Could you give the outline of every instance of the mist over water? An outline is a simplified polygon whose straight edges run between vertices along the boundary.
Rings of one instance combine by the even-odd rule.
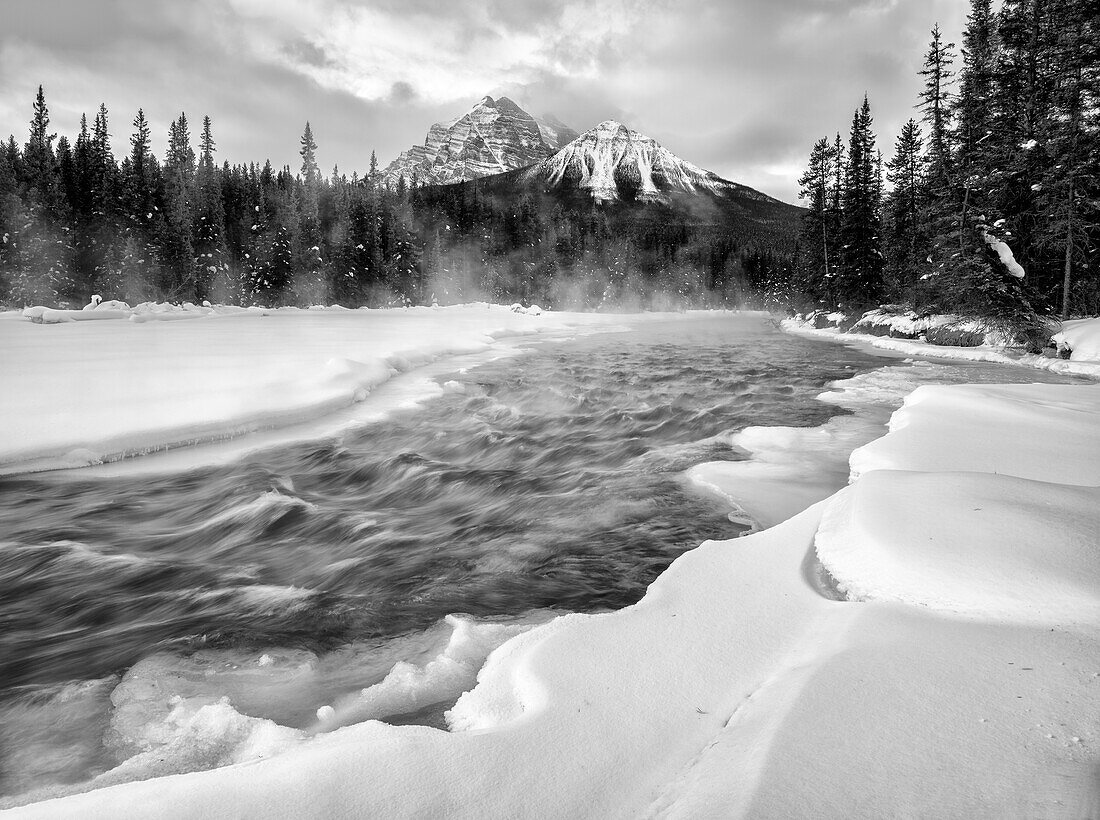
[[[230,466],[142,478],[81,478],[79,473],[0,479],[0,585],[0,795],[84,780],[151,746],[148,726],[162,719],[168,691],[209,704],[226,695],[238,713],[309,729],[318,708],[380,681],[397,661],[420,662],[439,655],[449,638],[466,687],[484,654],[518,628],[565,611],[590,612],[629,606],[678,555],[709,538],[731,538],[746,530],[719,505],[688,491],[681,474],[701,462],[744,457],[728,445],[729,434],[750,425],[816,426],[842,410],[814,399],[826,383],[883,365],[883,360],[845,347],[782,334],[758,319],[727,316],[533,346],[524,356],[443,377],[444,395],[417,410],[330,440],[272,450]],[[350,715],[435,722],[383,694]],[[453,612],[471,618],[444,621]]]

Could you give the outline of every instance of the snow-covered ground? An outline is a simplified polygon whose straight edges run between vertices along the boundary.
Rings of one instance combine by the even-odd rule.
[[[109,301],[87,311],[27,310],[33,321],[18,313],[0,314],[0,418],[5,419],[0,441],[0,474],[91,465],[188,445],[236,438],[259,431],[290,433],[295,425],[299,436],[314,436],[378,410],[378,401],[363,409],[355,407],[397,375],[458,354],[508,355],[508,337],[606,329],[622,324],[621,318],[609,315],[521,312],[487,304],[401,310],[186,308],[150,305],[134,309]],[[432,379],[422,378],[393,399],[402,405],[441,390]],[[276,438],[266,435],[241,440],[241,446],[272,443]]]
[[[691,475],[770,528],[734,541],[707,543],[677,559],[636,606],[608,614],[563,616],[510,639],[490,654],[473,687],[448,713],[449,731],[368,721],[311,736],[240,715],[226,702],[175,716],[178,743],[234,766],[119,785],[11,811],[19,817],[805,817],[1094,817],[1100,801],[1100,466],[1100,385],[922,386],[911,393],[879,439],[883,415],[859,409],[864,399],[911,387],[886,371],[845,382],[827,398],[856,411],[817,429],[750,428],[735,442],[757,456],[728,472],[704,469]],[[106,335],[40,336],[83,325],[33,326],[0,320],[0,342],[26,359],[4,381],[38,393],[38,400],[5,392],[4,416],[37,450],[7,433],[3,443],[8,463],[85,448],[97,455],[186,430],[211,407],[231,407],[224,424],[238,425],[266,401],[291,414],[348,401],[387,372],[412,331],[425,356],[494,344],[488,330],[512,332],[588,319],[514,314],[482,307],[378,315],[375,329],[358,329],[340,313],[210,319],[175,323],[84,323],[89,331],[111,325]],[[400,665],[366,700],[415,687],[473,656],[485,640],[459,627],[435,669]],[[83,401],[98,425],[79,420],[80,437],[23,415]],[[172,424],[130,435],[146,411],[167,412],[210,383],[209,402],[170,417]],[[186,351],[133,331],[207,326]],[[274,319],[281,331],[255,361],[252,324]],[[162,357],[193,369],[148,387]],[[846,489],[820,500],[849,469],[855,480]],[[208,375],[200,365],[220,356],[231,364]],[[341,348],[357,365],[327,365]],[[158,773],[155,759],[133,761],[146,774]]]
[[[1058,373],[1100,378],[1100,318],[1067,321],[1052,339],[1059,349],[1069,352],[1069,359],[1020,352],[994,342],[972,347],[960,347],[931,344],[921,339],[894,338],[855,332],[841,333],[836,327],[814,328],[797,319],[784,319],[782,325],[788,332],[848,343],[861,344],[910,356],[1023,365]],[[953,323],[954,317],[929,317],[914,321],[905,315],[878,315],[882,311],[873,311],[863,316],[867,322],[891,327],[904,333],[922,333],[937,324],[937,320],[964,330],[976,330],[977,326],[972,322]],[[838,322],[846,318],[841,314],[832,314]]]

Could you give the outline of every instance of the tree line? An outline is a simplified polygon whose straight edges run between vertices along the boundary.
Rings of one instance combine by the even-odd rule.
[[[21,146],[12,135],[0,149],[0,304],[84,304],[92,293],[133,303],[151,300],[274,305],[342,304],[378,306],[487,299],[572,307],[739,304],[757,298],[778,279],[789,278],[794,247],[726,225],[697,224],[669,207],[625,203],[620,207],[599,207],[588,197],[561,200],[526,191],[499,192],[474,184],[422,187],[415,178],[383,184],[373,151],[365,175],[322,174],[317,161],[317,143],[308,121],[300,141],[301,167],[218,163],[212,121],[204,116],[195,146],[186,113],[172,122],[163,159],[150,149],[150,126],[141,109],[134,118],[125,156],[117,159],[106,107],[101,105],[90,124],[85,116],[74,140],[51,133],[48,107],[41,86],[33,104],[28,140]]]
[[[877,148],[870,105],[866,97],[854,115],[846,144],[839,134],[816,141],[799,185],[808,210],[803,219],[797,263],[786,297],[799,308],[822,307],[853,313],[886,302],[923,312],[955,313],[983,318],[1026,335],[1047,316],[1100,315],[1100,276],[1097,272],[1100,216],[1100,20],[1094,0],[1004,0],[995,14],[990,0],[972,0],[960,49],[946,41],[936,25],[923,62],[919,115],[905,123],[887,160]]]

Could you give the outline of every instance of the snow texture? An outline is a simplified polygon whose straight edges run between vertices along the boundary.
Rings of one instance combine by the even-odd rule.
[[[1053,336],[1052,340],[1062,355],[1068,355],[1069,360],[1075,362],[1089,362],[1100,363],[1100,318],[1090,318],[1063,322],[1061,331]]]
[[[634,131],[613,120],[608,120],[585,132],[553,155],[524,172],[525,178],[542,180],[553,186],[561,185],[564,179],[576,180],[580,188],[587,191],[598,201],[619,200],[622,185],[627,184],[636,188],[636,198],[645,201],[666,200],[670,192],[695,193],[702,189],[718,192],[735,188],[747,196],[764,196],[727,181],[678,157],[651,138]]]
[[[133,308],[108,300],[89,310],[69,311],[38,307],[0,317],[0,382],[0,415],[6,422],[0,442],[0,474],[93,465],[198,443],[214,442],[287,427],[338,413],[350,414],[374,392],[400,374],[415,371],[442,357],[500,351],[509,337],[582,328],[597,330],[622,324],[607,315],[544,313],[537,305],[518,311],[486,305],[386,310],[203,307],[146,303]],[[442,388],[430,380],[420,388],[420,396],[431,395]]]
[[[708,542],[680,557],[633,607],[607,614],[562,616],[494,645],[508,630],[459,630],[433,664],[394,668],[381,685],[346,706],[367,716],[393,708],[378,704],[404,691],[414,707],[433,696],[434,680],[463,681],[489,652],[472,688],[447,713],[448,731],[367,720],[304,738],[241,716],[227,703],[152,702],[164,731],[129,737],[144,772],[162,775],[157,749],[220,768],[128,783],[14,809],[19,818],[476,816],[489,818],[704,817],[1077,817],[1095,814],[1100,762],[1100,577],[1097,488],[1100,483],[1100,385],[921,386],[892,417],[887,435],[854,451],[853,485],[770,528],[730,542]],[[758,429],[740,443],[781,465],[814,436]],[[345,709],[340,703],[321,713],[322,729]],[[80,368],[78,361],[48,372],[54,379]],[[893,388],[867,378],[867,395]]]
[[[799,318],[790,318],[781,321],[783,329],[791,333],[895,352],[908,356],[1021,365],[1063,374],[1100,378],[1100,320],[1092,319],[1066,322],[1064,331],[1051,338],[1057,345],[1061,340],[1063,349],[1069,349],[1069,337],[1082,339],[1082,350],[1071,354],[1068,360],[1035,354],[1028,354],[1006,348],[997,334],[986,332],[984,344],[974,347],[960,347],[930,344],[922,339],[908,339],[862,334],[858,332],[841,333],[835,328],[814,329]],[[954,329],[984,332],[982,327],[971,319],[948,324]]]
[[[507,97],[494,98],[486,96],[464,114],[446,123],[436,123],[430,128],[423,145],[415,146],[404,152],[381,172],[382,181],[396,187],[402,177],[408,186],[416,174],[419,184],[450,184],[525,167],[545,158],[576,137],[576,133],[551,115],[540,119],[532,116]]]

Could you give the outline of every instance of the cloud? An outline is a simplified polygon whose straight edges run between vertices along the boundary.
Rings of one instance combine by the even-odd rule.
[[[284,53],[293,60],[301,64],[318,68],[325,68],[333,65],[333,61],[322,48],[306,40],[298,39],[284,45]]]
[[[958,41],[966,4],[953,0],[493,0],[198,0],[103,0],[97,3],[39,0],[8,10],[0,36],[0,131],[24,140],[35,88],[43,82],[57,131],[73,135],[82,111],[93,112],[102,100],[111,110],[116,152],[124,151],[133,114],[143,105],[154,126],[154,148],[160,151],[169,121],[185,109],[193,122],[212,116],[221,157],[239,163],[266,158],[296,167],[298,139],[306,119],[314,126],[322,165],[363,170],[373,147],[383,164],[422,138],[432,122],[454,118],[485,94],[510,96],[534,114],[553,113],[580,131],[611,117],[647,133],[692,162],[790,201],[796,196],[797,169],[817,137],[847,131],[852,110],[868,92],[884,151],[913,110],[928,31],[938,19],[949,39]]]
[[[410,102],[416,99],[418,95],[416,91],[410,83],[403,81],[397,81],[392,85],[388,99],[391,104],[402,105]]]

